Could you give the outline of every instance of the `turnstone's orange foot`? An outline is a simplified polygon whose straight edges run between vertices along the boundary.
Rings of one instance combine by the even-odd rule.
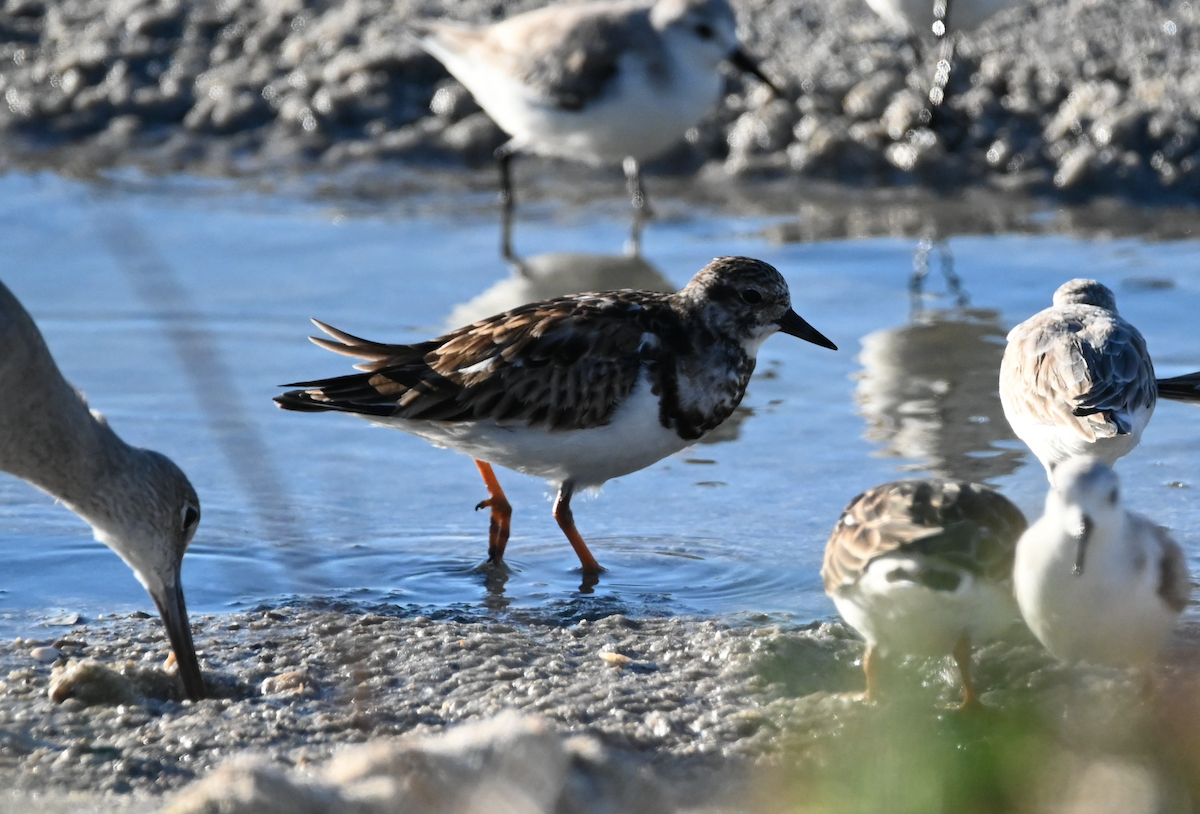
[[[827,543],[822,571],[824,586],[843,618],[865,638],[868,647],[864,662],[868,699],[879,698],[879,656],[889,653],[935,656],[953,655],[961,673],[965,708],[979,705],[970,670],[971,642],[990,639],[1018,620],[1010,586],[1016,540],[1026,528],[1025,517],[1010,501],[984,485],[950,480],[920,479],[887,483],[857,496],[844,511]]]
[[[512,509],[490,465],[485,462],[476,460],[477,466],[484,480],[489,493],[489,498],[476,504],[475,511],[485,508],[492,509],[489,525],[489,544],[488,561],[494,563],[502,562],[508,538],[510,534]]]
[[[714,260],[677,293],[626,290],[574,295],[525,305],[456,330],[434,340],[410,345],[392,345],[368,341],[316,322],[334,340],[312,338],[320,347],[362,359],[359,374],[287,385],[297,388],[274,398],[281,408],[306,412],[339,411],[356,414],[372,422],[402,430],[474,457],[487,485],[493,522],[489,537],[490,558],[502,558],[511,511],[489,466],[496,464],[549,480],[559,489],[553,515],[578,556],[586,576],[602,570],[576,528],[569,503],[574,492],[644,468],[702,438],[731,415],[743,397],[763,340],[780,331],[832,349],[837,347],[793,311],[786,281],[771,265],[746,257],[725,257]]]
[[[1014,570],[1015,596],[1029,628],[1051,653],[1062,660],[1150,668],[1190,598],[1191,586],[1185,553],[1166,531],[1146,517],[1126,511],[1121,503],[1118,478],[1110,466],[1097,458],[1085,456],[1065,461],[1054,470],[1054,485],[1047,497],[1044,515],[1031,526],[1018,542]]]

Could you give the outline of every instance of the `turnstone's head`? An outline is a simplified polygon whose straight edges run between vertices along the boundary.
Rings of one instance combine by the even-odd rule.
[[[1090,279],[1078,278],[1069,281],[1061,285],[1056,291],[1053,297],[1053,303],[1056,307],[1071,304],[1082,304],[1095,306],[1109,311],[1115,314],[1117,310],[1115,296],[1109,288],[1095,280]]]
[[[816,330],[791,309],[789,289],[782,275],[772,266],[759,260],[745,257],[722,257],[715,259],[693,277],[687,285],[673,296],[689,311],[695,314],[716,334],[740,342],[749,354],[754,355],[763,341],[775,332],[780,331],[836,351],[836,345]]]
[[[779,95],[779,90],[762,72],[755,61],[741,48],[738,39],[736,17],[727,0],[658,0],[651,9],[650,18],[652,25],[685,61],[713,69],[721,62],[727,60],[741,71],[754,75]]]
[[[1047,501],[1047,515],[1057,512],[1067,531],[1077,542],[1077,550],[1073,573],[1078,575],[1083,573],[1088,545],[1095,527],[1112,527],[1122,512],[1118,476],[1108,464],[1089,455],[1071,458],[1053,467],[1051,476],[1054,484]]]

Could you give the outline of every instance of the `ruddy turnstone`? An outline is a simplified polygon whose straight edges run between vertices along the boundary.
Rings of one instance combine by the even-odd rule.
[[[954,480],[919,479],[890,482],[856,496],[842,514],[827,543],[822,574],[825,589],[844,619],[868,642],[864,664],[867,700],[878,697],[878,659],[890,653],[935,656],[953,654],[963,679],[963,708],[980,704],[971,677],[971,645],[997,636],[1019,618],[1010,587],[1015,543],[1026,527],[1025,517],[1010,501],[984,485]]]
[[[298,388],[274,398],[281,408],[302,411],[343,411],[420,436],[438,446],[451,448],[475,458],[490,496],[476,508],[490,508],[489,561],[501,562],[509,534],[511,508],[492,470],[492,463],[549,480],[559,488],[553,514],[589,575],[601,570],[575,526],[569,502],[575,491],[639,470],[696,442],[729,417],[743,397],[762,341],[779,330],[833,350],[837,347],[791,310],[787,282],[772,266],[748,257],[716,258],[676,294],[630,290],[568,296],[522,306],[419,344],[399,345],[370,342],[313,321],[335,341],[312,337],[321,348],[363,359],[360,374],[285,385]]]
[[[1028,445],[1053,480],[1052,466],[1074,456],[1092,454],[1110,465],[1136,447],[1157,403],[1157,388],[1152,362],[1141,333],[1118,314],[1113,292],[1095,280],[1075,279],[1061,285],[1053,296],[1053,305],[1014,327],[1008,335],[999,378],[999,391],[1006,416],[1015,433]]]
[[[633,240],[636,247],[648,209],[639,164],[680,140],[719,100],[724,81],[718,69],[723,60],[773,86],[737,41],[735,15],[726,0],[659,0],[655,3],[607,1],[556,5],[523,13],[498,23],[475,27],[443,22],[426,22],[415,25],[420,44],[465,86],[511,140],[498,149],[504,212],[502,251],[506,258],[514,259],[511,243],[512,193],[510,162],[513,154],[523,151],[599,164],[622,162],[634,208]]]
[[[1080,660],[1118,666],[1148,666],[1157,655],[1189,599],[1191,585],[1184,553],[1166,531],[1144,516],[1124,510],[1120,499],[1118,478],[1107,462],[1091,456],[1082,456],[1057,464],[1044,515],[1030,527],[1018,542],[1014,571],[1014,588],[1019,607],[1031,630],[1053,655],[1064,660]]]
[[[167,632],[187,697],[196,701],[206,695],[189,625],[181,581],[181,562],[200,520],[200,502],[188,479],[170,459],[154,451],[131,447],[119,438],[100,414],[89,410],[83,395],[64,380],[37,326],[13,294],[0,283],[0,383],[7,396],[0,405],[0,469],[21,478],[55,498],[93,527],[94,535],[122,558],[153,598]]]

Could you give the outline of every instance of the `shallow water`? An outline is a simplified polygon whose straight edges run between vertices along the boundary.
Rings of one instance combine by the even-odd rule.
[[[1123,313],[1144,331],[1162,377],[1200,369],[1200,242],[1085,241],[1066,237],[956,237],[949,243],[970,301],[964,308],[944,294],[927,298],[915,320],[908,290],[913,241],[890,239],[778,245],[762,236],[787,218],[732,218],[679,206],[646,232],[644,263],[542,257],[532,265],[537,282],[517,281],[496,256],[496,221],[477,196],[464,194],[460,212],[410,214],[387,203],[346,205],[183,181],[93,185],[46,175],[0,176],[0,276],[37,319],[63,371],[128,441],[169,454],[188,473],[203,501],[203,522],[183,568],[192,612],[213,613],[282,601],[417,605],[433,612],[554,616],[696,614],[735,619],[765,614],[799,623],[834,614],[819,585],[825,536],[851,496],[882,481],[931,472],[990,480],[1034,516],[1044,495],[1044,474],[1006,430],[994,385],[1007,328],[1048,304],[1053,288],[1071,276],[1092,275],[1115,288]],[[553,521],[546,484],[508,471],[498,473],[515,508],[507,576],[484,573],[487,518],[471,509],[486,494],[471,460],[347,416],[281,413],[270,400],[284,382],[349,373],[348,361],[307,343],[310,316],[368,338],[400,342],[426,338],[455,322],[571,287],[563,268],[586,271],[584,288],[618,274],[622,285],[683,285],[711,256],[744,253],[772,262],[789,279],[796,310],[842,348],[836,353],[780,335],[766,342],[739,421],[705,443],[607,485],[597,499],[576,501],[576,521],[607,573],[584,592],[576,559]],[[153,608],[130,571],[71,514],[20,481],[0,478],[0,633],[22,632],[48,617]],[[1200,409],[1164,401],[1136,451],[1120,463],[1127,503],[1173,529],[1199,574]],[[525,251],[617,254],[625,232],[621,209],[605,205],[559,212],[546,204],[523,212],[516,239]],[[935,266],[928,288],[945,290]]]

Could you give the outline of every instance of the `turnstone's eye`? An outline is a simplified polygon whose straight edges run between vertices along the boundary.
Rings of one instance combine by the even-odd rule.
[[[695,26],[694,31],[699,37],[705,40],[712,40],[715,36],[715,31],[709,24],[701,23]]]
[[[186,532],[198,523],[200,518],[200,513],[198,508],[188,503],[181,511],[181,517],[184,531]]]
[[[1108,501],[1111,505],[1115,505],[1118,501],[1119,496],[1118,489],[1114,488],[1110,493],[1108,497]]]
[[[741,297],[746,304],[756,305],[761,303],[763,299],[762,294],[758,291],[754,289],[747,289],[741,292]]]

